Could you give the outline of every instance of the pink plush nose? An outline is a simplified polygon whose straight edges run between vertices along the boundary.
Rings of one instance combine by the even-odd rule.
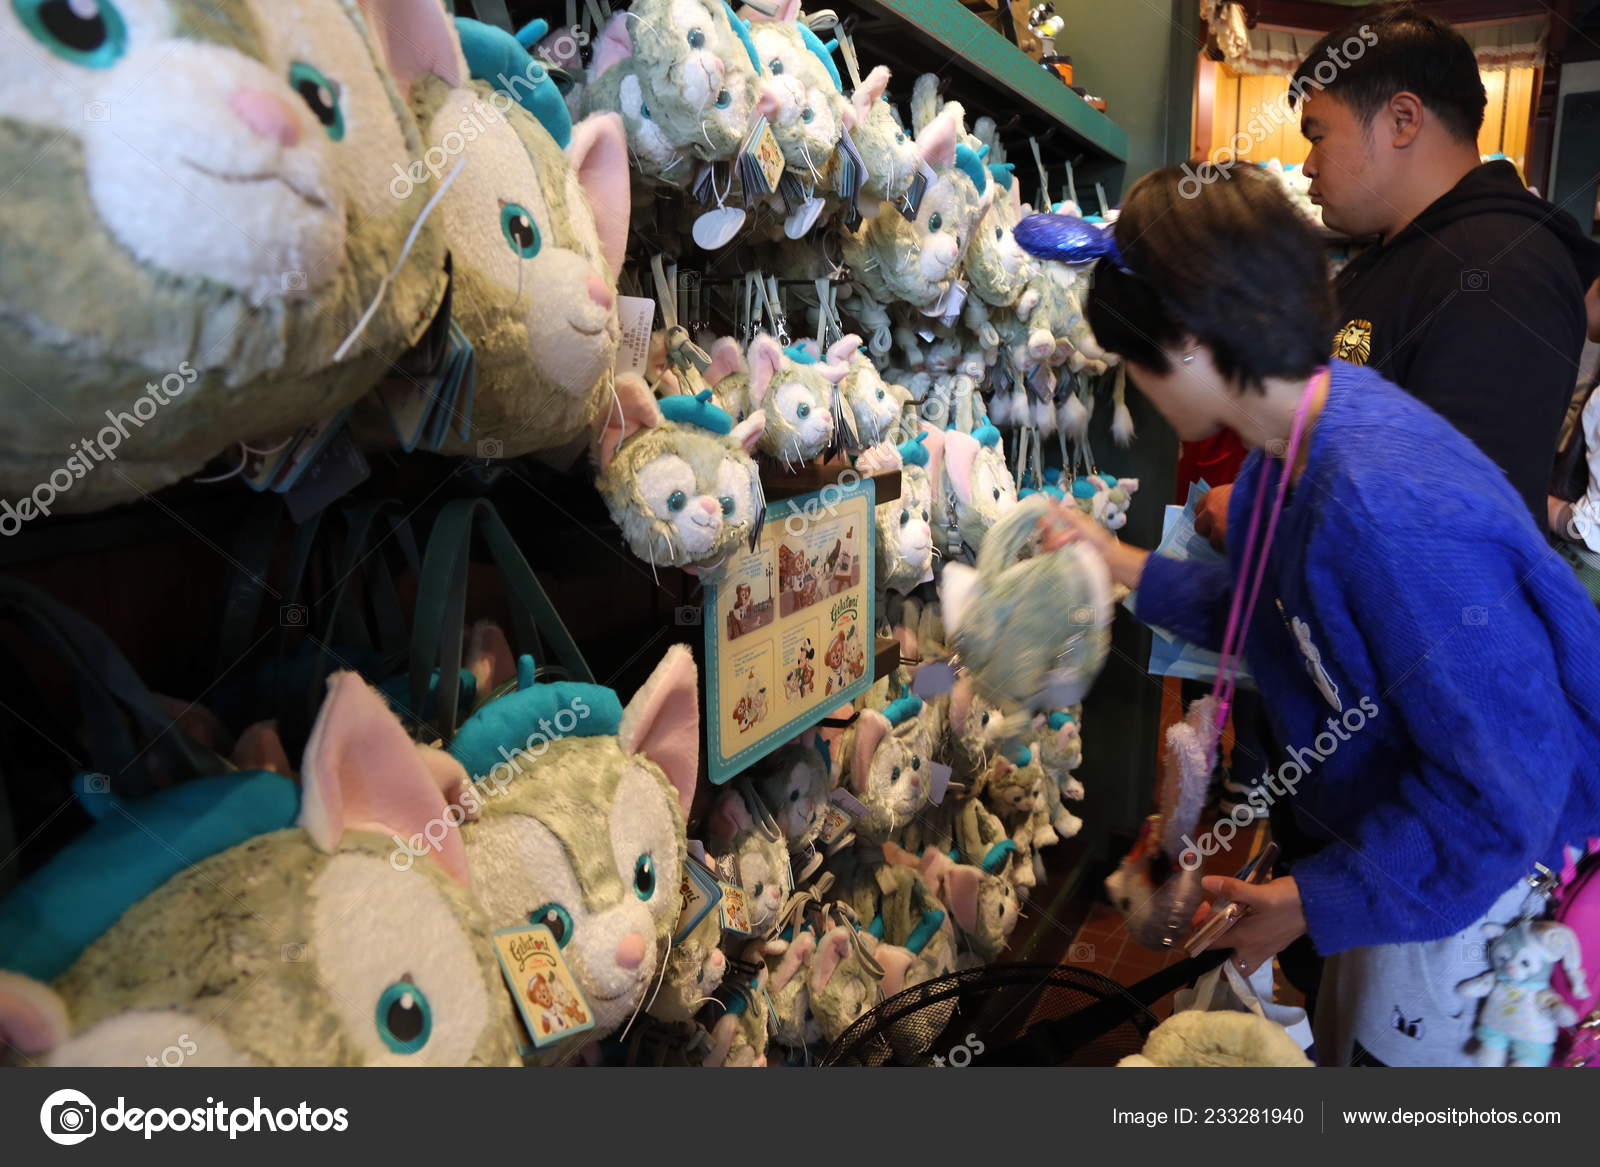
[[[710,517],[717,517],[721,512],[719,503],[715,500],[708,497],[703,497],[697,500],[702,510]]]
[[[636,932],[627,934],[619,943],[616,952],[616,959],[619,966],[626,969],[634,969],[639,967],[643,961],[645,953],[645,942],[642,935]]]
[[[284,147],[293,147],[300,139],[300,121],[295,108],[278,96],[263,91],[244,89],[234,93],[229,101],[233,110],[249,129],[259,137],[276,141]]]
[[[608,285],[597,274],[591,273],[588,278],[587,285],[588,294],[592,301],[604,310],[610,310],[614,302],[614,294]]]

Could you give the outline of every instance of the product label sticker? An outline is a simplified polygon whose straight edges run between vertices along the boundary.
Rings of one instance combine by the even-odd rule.
[[[492,937],[496,959],[514,1000],[528,1041],[522,1053],[546,1049],[595,1026],[592,1014],[571,973],[550,930],[544,924],[500,929]]]
[[[824,846],[830,848],[840,839],[851,830],[852,822],[851,817],[836,805],[830,803],[824,811],[820,837]]]
[[[763,116],[759,118],[748,135],[736,158],[735,167],[744,190],[747,204],[760,197],[775,192],[784,173],[784,161],[782,153],[767,119]]]
[[[680,885],[680,910],[677,929],[673,938],[673,944],[677,945],[687,938],[709,912],[719,904],[722,896],[721,884],[713,873],[691,856],[686,859]]]
[[[620,339],[616,355],[615,370],[617,374],[635,373],[643,377],[647,370],[650,343],[655,315],[655,301],[649,298],[618,296],[617,301],[620,326]]]
[[[948,765],[932,761],[928,795],[931,805],[941,805],[948,790],[952,774],[952,768]]]
[[[727,883],[722,883],[720,906],[724,931],[746,936],[750,935],[751,929],[746,893],[743,888]]]
[[[869,809],[848,791],[841,787],[833,790],[830,795],[830,803],[849,816],[852,822],[859,819],[867,817],[870,813]]]

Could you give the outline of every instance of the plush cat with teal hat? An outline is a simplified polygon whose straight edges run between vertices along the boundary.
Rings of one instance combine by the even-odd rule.
[[[354,673],[333,674],[306,748],[298,785],[274,773],[246,772],[196,780],[126,806],[99,792],[82,796],[100,818],[0,905],[0,951],[10,972],[0,972],[0,1041],[33,1063],[64,1066],[139,1065],[186,1038],[186,1066],[392,1065],[405,1066],[512,1065],[517,1061],[512,1003],[498,971],[451,799],[460,792],[447,758],[415,745],[379,695]]]
[[[800,0],[777,0],[764,12],[748,5],[740,10],[761,67],[779,99],[770,117],[773,133],[784,157],[786,170],[796,175],[809,189],[820,186],[842,134],[856,125],[857,109],[843,94],[842,81],[829,52],[802,18]]]
[[[875,578],[880,588],[907,595],[919,585],[933,579],[934,544],[931,523],[933,495],[929,472],[932,456],[928,444],[929,435],[925,433],[894,448],[893,460],[899,461],[901,476],[900,498],[875,506],[877,568]],[[876,467],[881,459],[867,460],[867,466]]]
[[[618,378],[615,399],[605,418],[595,449],[596,485],[631,552],[645,562],[683,568],[711,578],[719,573],[729,554],[757,539],[765,511],[758,467],[751,457],[764,431],[767,415],[758,409],[738,422],[711,400],[711,390],[656,399],[635,375]]]
[[[928,802],[932,778],[932,745],[919,718],[925,704],[918,697],[905,696],[880,709],[861,709],[839,742],[834,762],[841,782],[867,809],[867,814],[853,824],[859,840],[883,842],[901,828]]]
[[[804,345],[783,346],[766,333],[760,333],[743,352],[732,338],[722,338],[711,348],[711,364],[704,374],[718,404],[736,417],[743,420],[761,411],[766,419],[757,449],[788,466],[812,461],[831,446],[835,432],[832,404],[837,389],[849,373],[848,357],[859,348],[859,337],[844,336],[820,356]]]
[[[969,434],[952,429],[945,432],[942,465],[945,479],[934,497],[934,538],[943,540],[944,551],[952,557],[980,550],[987,532],[1017,505],[1017,487],[1004,458],[998,429],[986,422]]]

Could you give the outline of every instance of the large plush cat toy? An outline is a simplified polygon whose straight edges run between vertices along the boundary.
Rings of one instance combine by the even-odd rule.
[[[614,13],[596,44],[583,100],[588,111],[621,113],[637,170],[647,178],[682,187],[694,179],[699,161],[730,161],[745,139],[757,114],[773,117],[779,108],[777,91],[761,81],[762,70],[748,32],[722,0],[636,0],[628,10]]]
[[[715,575],[730,553],[752,540],[762,522],[763,506],[759,472],[750,455],[764,430],[765,414],[759,410],[738,423],[710,401],[710,391],[655,400],[637,376],[618,378],[616,397],[596,445],[597,486],[633,554],[653,564],[682,567],[703,575]]]
[[[493,959],[486,919],[473,896],[466,854],[446,801],[447,782],[375,692],[352,672],[329,677],[328,692],[306,747],[298,784],[274,773],[242,772],[184,783],[126,807],[104,793],[83,796],[99,820],[0,905],[0,959],[15,972],[0,972],[0,1043],[32,1062],[50,1065],[137,1066],[182,1041],[186,1066],[511,1065],[517,1062],[512,1003]]]
[[[685,823],[697,776],[699,728],[696,668],[688,649],[674,645],[624,709],[610,689],[567,682],[533,684],[531,663],[524,658],[519,689],[485,705],[464,724],[448,748],[474,782],[478,817],[463,828],[466,860],[493,928],[544,923],[559,943],[595,1023],[587,1037],[599,1040],[627,1022],[644,1002],[662,971],[679,913],[679,887],[685,852]]]
[[[711,363],[705,375],[719,405],[742,421],[759,411],[766,415],[757,449],[787,465],[809,462],[826,450],[835,435],[831,400],[850,369],[844,357],[860,343],[853,335],[836,343],[822,359],[801,344],[784,348],[764,332],[755,338],[745,354],[731,338],[723,338],[712,348]]]
[[[0,229],[0,347],[8,374],[0,391],[0,498],[32,494],[39,511],[91,510],[176,482],[239,443],[278,446],[302,427],[337,414],[367,391],[432,322],[444,296],[444,236],[423,213],[437,185],[421,164],[423,145],[406,104],[406,90],[429,69],[426,47],[449,35],[443,10],[399,0],[221,0],[202,14],[180,0],[17,0],[0,6],[0,170],[8,186]]]
[[[476,371],[469,433],[444,446],[457,452],[492,450],[505,458],[589,440],[610,398],[619,333],[615,282],[624,257],[629,217],[627,145],[620,120],[614,115],[594,115],[572,126],[561,118],[548,127],[485,81],[468,79],[457,40],[433,46],[434,76],[413,87],[412,101],[430,147],[449,156],[454,142],[463,164],[438,208],[453,260],[453,316],[473,347]],[[571,135],[564,150],[559,135]]]

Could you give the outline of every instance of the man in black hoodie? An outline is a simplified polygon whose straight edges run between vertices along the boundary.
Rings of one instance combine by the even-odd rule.
[[[1343,269],[1335,284],[1340,324],[1332,346],[1333,356],[1373,367],[1445,416],[1502,468],[1542,530],[1546,521],[1546,487],[1585,336],[1584,291],[1600,273],[1600,245],[1582,235],[1570,215],[1527,191],[1509,161],[1480,162],[1477,140],[1486,97],[1471,46],[1447,24],[1406,6],[1326,35],[1308,54],[1291,85],[1312,150],[1303,167],[1329,230],[1377,242]],[[1220,535],[1226,512],[1207,515],[1207,526]]]

